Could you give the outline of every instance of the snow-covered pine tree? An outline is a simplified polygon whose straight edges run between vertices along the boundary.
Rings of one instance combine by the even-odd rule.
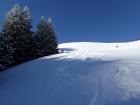
[[[32,55],[32,40],[31,23],[32,19],[31,18],[29,9],[26,7],[25,6],[23,10],[17,3],[11,10],[12,11],[9,11],[7,15],[6,20],[3,27],[3,31],[7,46],[7,48],[9,55],[9,56],[7,57],[12,58],[12,63],[8,64],[10,65],[14,65],[20,63],[29,59]],[[13,57],[10,57],[11,56]]]
[[[48,32],[48,39],[47,42],[48,44],[47,48],[48,46],[47,50],[48,54],[54,54],[58,53],[58,48],[57,50],[58,44],[56,36],[54,29],[53,24],[51,17],[49,17],[47,22]]]
[[[32,19],[30,11],[31,10],[27,7],[29,6],[25,6],[23,10],[24,20],[25,24],[28,28],[28,29],[32,28]]]
[[[47,33],[48,35],[47,28],[47,22],[43,16],[42,16],[38,24],[37,23],[37,28],[35,34],[35,46],[36,44],[35,52],[35,56],[39,57],[44,56],[47,52],[47,44],[46,46],[47,42]]]
[[[37,26],[36,33],[36,48],[37,46],[36,51],[36,55],[41,56],[49,55],[54,54],[58,52],[57,49],[57,42],[54,31],[52,25],[52,24],[50,20],[50,19],[49,17],[49,21],[46,21],[44,17],[42,16]]]

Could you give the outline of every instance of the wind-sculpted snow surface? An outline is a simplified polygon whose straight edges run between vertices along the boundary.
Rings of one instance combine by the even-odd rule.
[[[72,43],[68,43],[59,45],[60,49],[64,48],[64,53],[59,54],[34,60],[0,73],[0,105],[140,105],[140,41],[124,43],[90,43],[86,42]]]

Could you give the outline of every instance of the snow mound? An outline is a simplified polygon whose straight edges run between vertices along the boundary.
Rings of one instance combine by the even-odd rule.
[[[120,43],[104,43],[84,42],[68,43],[60,44],[59,48],[64,50],[64,53],[57,54],[52,56],[40,58],[26,63],[15,67],[3,72],[0,72],[0,105],[140,105],[140,41],[134,41],[136,42]]]

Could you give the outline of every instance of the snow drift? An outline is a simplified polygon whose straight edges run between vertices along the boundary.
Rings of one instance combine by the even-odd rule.
[[[0,73],[0,105],[139,105],[140,103],[140,41],[134,41],[136,42],[120,43],[100,43],[86,42],[68,43],[60,44],[59,47],[60,49],[64,48],[64,53],[59,54],[47,57],[40,58],[26,63],[15,67],[8,70]]]

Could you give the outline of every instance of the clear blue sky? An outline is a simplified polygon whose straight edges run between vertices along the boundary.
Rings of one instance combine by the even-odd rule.
[[[140,39],[140,0],[0,0],[0,21],[2,22],[7,11],[11,9],[15,3],[18,3],[22,5],[28,5],[32,13],[33,21],[34,28],[40,18],[43,14],[46,18],[50,16],[52,17],[55,25],[55,28],[59,42],[64,42],[85,41],[93,41],[108,42],[129,41],[137,39]]]

